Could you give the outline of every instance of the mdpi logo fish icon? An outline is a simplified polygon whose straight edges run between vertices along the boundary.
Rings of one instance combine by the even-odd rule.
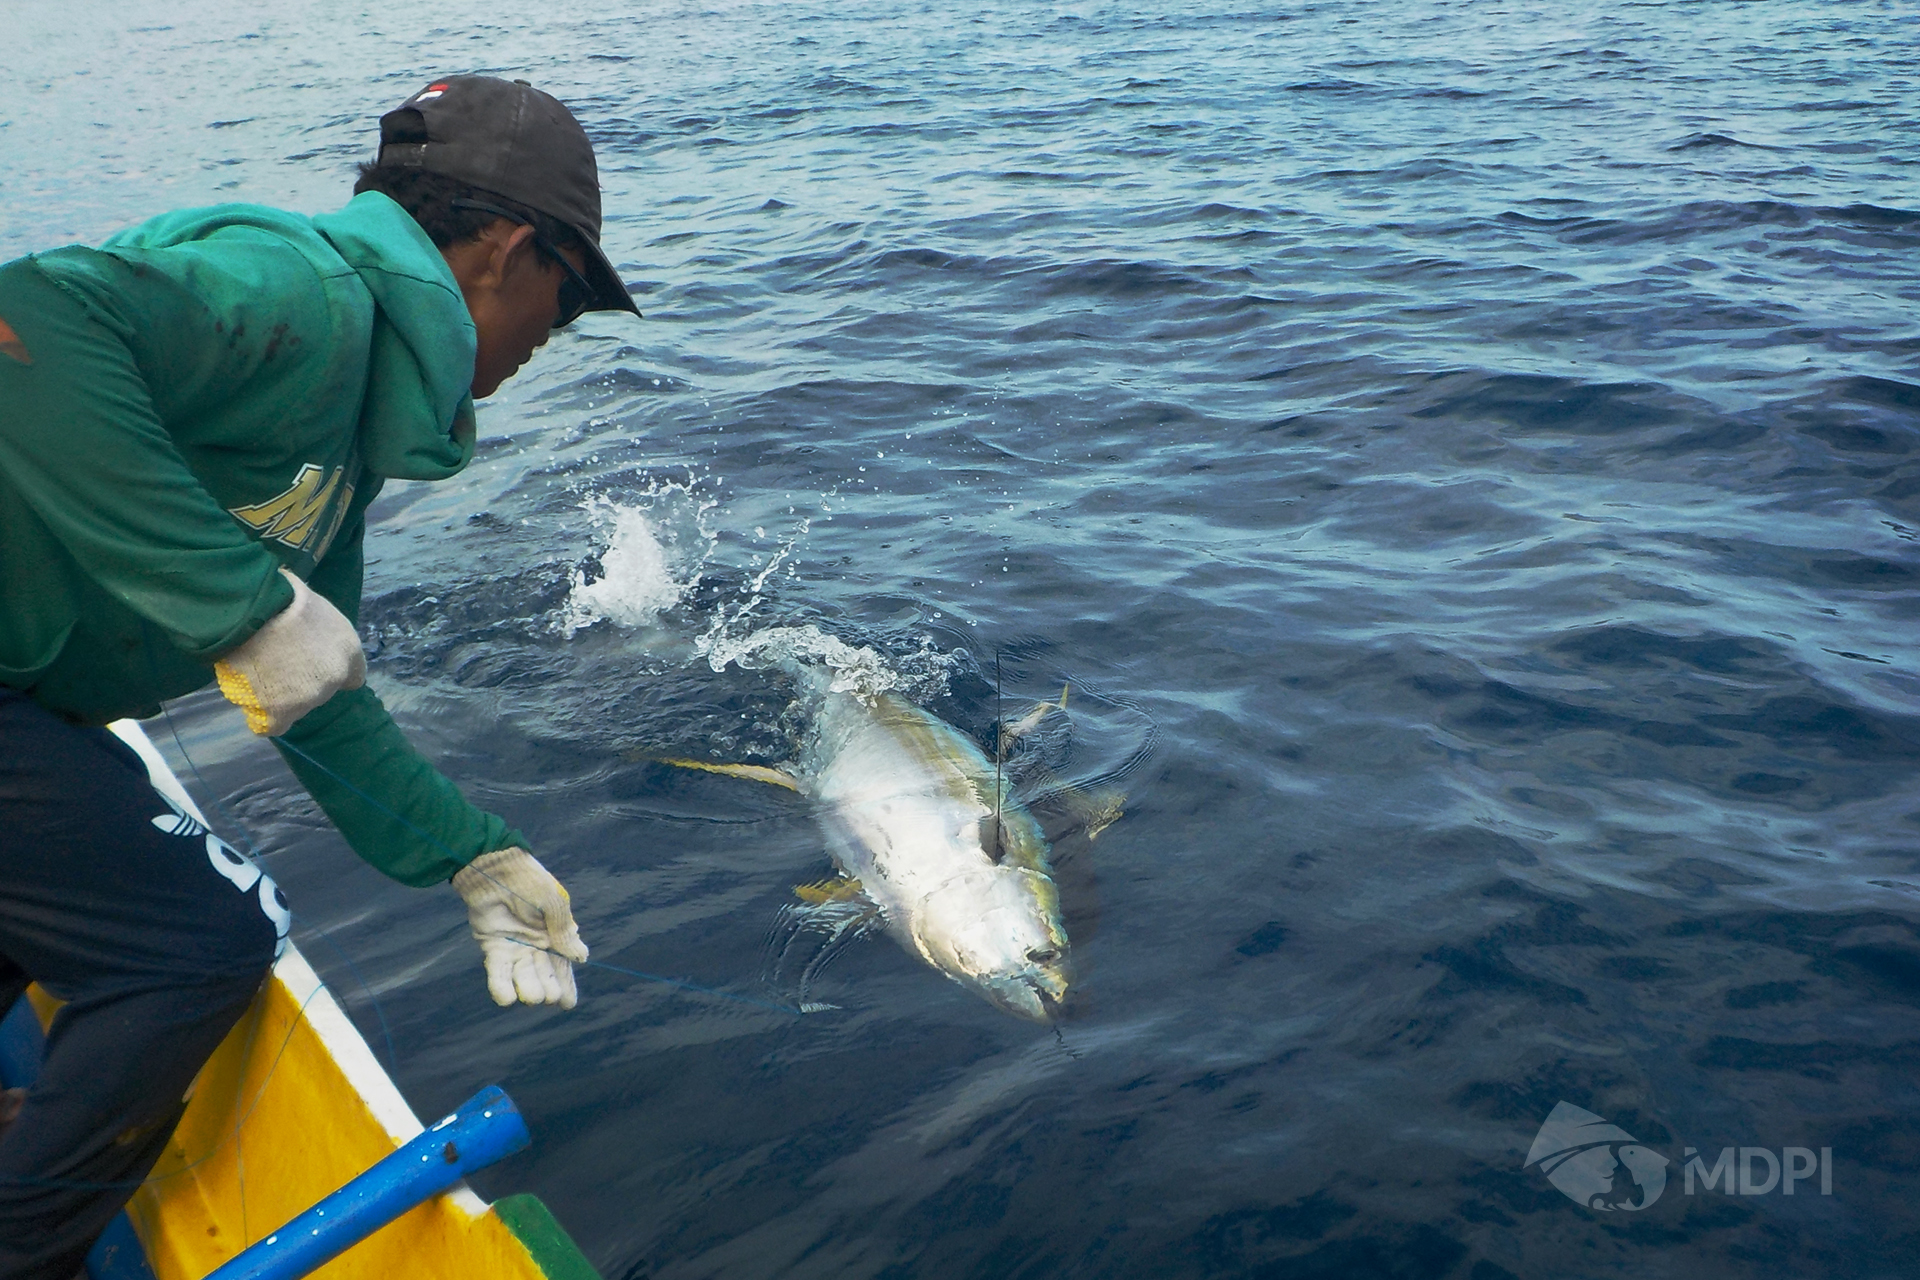
[[[1561,1100],[1546,1119],[1533,1143],[1523,1168],[1538,1164],[1553,1185],[1577,1203],[1597,1211],[1635,1211],[1649,1208],[1665,1190],[1669,1159],[1643,1145],[1623,1129],[1582,1108]]]

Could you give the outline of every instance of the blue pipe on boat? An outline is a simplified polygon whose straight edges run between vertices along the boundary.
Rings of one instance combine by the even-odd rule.
[[[526,1148],[532,1140],[516,1106],[499,1086],[488,1086],[454,1112],[320,1202],[209,1274],[206,1280],[297,1280],[418,1204],[452,1187],[469,1173]]]

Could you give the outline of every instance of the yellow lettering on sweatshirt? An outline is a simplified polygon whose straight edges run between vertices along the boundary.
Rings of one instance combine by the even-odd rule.
[[[341,481],[344,469],[338,466],[322,482],[323,470],[317,464],[308,463],[303,465],[293,484],[280,494],[261,503],[230,509],[232,514],[243,523],[260,531],[263,537],[272,538],[297,549],[304,549],[320,527],[320,520]]]

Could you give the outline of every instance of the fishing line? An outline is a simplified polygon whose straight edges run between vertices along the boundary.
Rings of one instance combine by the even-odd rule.
[[[162,702],[162,713],[174,743],[204,795],[208,796],[228,826],[241,840],[247,860],[265,876],[259,865],[265,857],[252,840],[247,828],[225,804],[218,791],[207,782],[190,753],[171,714],[171,709]],[[323,939],[343,961],[366,998],[380,1027],[387,1052],[389,1073],[397,1071],[397,1052],[382,1005],[348,953],[335,942],[328,931],[315,929],[311,935]],[[157,663],[147,622],[143,617],[141,621],[146,656],[157,687],[159,681]],[[291,935],[291,910],[289,905],[289,935]]]
[[[573,961],[557,952],[517,939],[508,938],[512,942],[584,967],[597,968],[739,1003],[744,1003],[797,1015],[808,1011],[801,1007],[758,1001],[697,983],[630,970],[593,960]],[[276,745],[296,755],[378,811],[393,819],[457,861],[460,855],[440,840],[343,778],[306,752],[283,737],[275,739]],[[484,871],[479,871],[481,875],[501,890],[539,913],[540,906]]]
[[[211,1160],[229,1141],[233,1141],[257,1108],[295,1033],[303,1021],[308,1005],[326,989],[325,984],[317,984],[297,1009],[284,1038],[245,1113],[240,1116],[230,1131],[202,1156],[169,1173],[150,1176],[144,1179],[108,1182],[92,1182],[23,1176],[0,1178],[0,1185],[31,1185],[80,1190],[134,1190],[180,1176]],[[256,1011],[255,1029],[250,1033],[249,1050],[252,1035],[256,1034],[262,1013]],[[244,1072],[242,1081],[236,1090],[236,1103],[244,1087]]]
[[[438,838],[344,778],[284,736],[272,739],[277,747],[296,756],[373,808],[459,863],[461,855]],[[597,968],[683,990],[799,1016],[820,1010],[803,1006],[779,1005],[729,993],[701,984],[626,969],[592,960],[577,963],[558,953],[518,939],[508,940],[583,967]],[[244,835],[244,829],[219,800],[214,789],[207,785],[163,703],[163,711],[175,743],[195,777],[230,823]],[[482,870],[478,873],[502,891],[543,916],[540,906]],[[349,967],[361,983],[385,1033],[388,1026],[378,1001],[349,959]],[[154,667],[156,684],[158,676],[150,634],[145,634],[149,663]],[[387,1035],[390,1063],[397,1061],[390,1034]],[[249,853],[254,849],[249,839]]]
[[[8,1177],[5,1185],[35,1185],[74,1190],[134,1190],[183,1175],[213,1159],[231,1141],[234,1145],[244,1234],[246,1221],[244,1157],[240,1138],[245,1125],[258,1106],[310,1004],[327,987],[319,983],[301,1003],[252,1100],[228,1132],[199,1157],[171,1173],[105,1183],[32,1177]],[[245,828],[220,800],[217,792],[209,786],[191,756],[165,703],[161,707],[173,740],[196,780],[247,848],[242,857],[263,877],[258,852]],[[239,1056],[241,1067],[235,1086],[232,1110],[238,1112],[246,1081],[245,1064],[251,1059],[254,1044],[265,1015],[264,1006],[256,1000],[252,1007],[250,1025]],[[392,1039],[378,1001],[348,957],[348,964],[374,1007],[388,1047],[390,1063],[397,1061]],[[158,686],[159,676],[145,619],[141,622],[149,664]]]
[[[162,713],[174,743],[202,791],[245,846],[244,854],[257,870],[264,857],[252,840],[246,828],[220,798],[219,792],[210,785],[201,773],[187,748],[168,707],[162,704]],[[332,938],[329,931],[315,929],[308,935],[325,941],[342,960],[365,996],[379,1024],[387,1051],[389,1073],[397,1071],[397,1052],[382,1005],[348,953]],[[148,655],[151,663],[153,654],[149,648]]]
[[[1003,794],[1002,777],[1002,762],[1006,752],[1001,666],[1001,651],[997,646],[995,651],[996,697],[994,730],[995,734],[994,754],[995,760],[994,835],[994,848],[989,852],[994,861],[998,862],[1000,849]]]
[[[25,1176],[0,1178],[0,1185],[28,1185],[75,1190],[135,1190],[180,1176],[212,1160],[231,1141],[237,1145],[241,1130],[258,1107],[312,1001],[328,986],[322,981],[302,1001],[254,1097],[232,1128],[200,1157],[171,1172],[134,1180],[103,1182]],[[813,1005],[789,1006],[745,997],[699,984],[595,961],[569,962],[735,1003],[796,1016],[823,1011],[833,1006]],[[294,754],[374,808],[457,860],[459,855],[442,841],[366,793],[284,738],[275,738],[276,745]],[[168,708],[161,709],[175,745],[196,781],[246,847],[244,856],[258,871],[259,853],[243,825],[218,797],[218,792],[207,783],[182,738]],[[341,952],[379,1020],[388,1051],[390,1067],[397,1065],[397,1055],[381,1004],[350,959]],[[243,1065],[249,1057],[265,1009],[256,1003],[253,1022],[241,1058]],[[501,890],[539,912],[539,906],[483,871],[482,875]],[[244,1064],[235,1092],[234,1107],[237,1111],[245,1083]],[[564,959],[560,954],[514,938],[509,941]],[[147,656],[158,684],[158,670],[147,634]],[[315,930],[315,934],[340,951],[326,931]]]
[[[569,962],[691,991],[758,1008],[789,1014],[803,1014],[820,1011],[828,1006],[803,1004],[797,1005],[784,1005],[755,999],[706,987],[686,981],[624,968],[597,961]],[[544,950],[516,939],[508,939],[531,949]],[[547,950],[546,954],[557,954]]]
[[[237,1160],[239,1137],[244,1126],[258,1106],[310,1004],[327,986],[322,982],[303,1000],[252,1101],[230,1130],[202,1156],[171,1172],[138,1180],[103,1182],[27,1177],[0,1179],[0,1183],[11,1185],[32,1185],[75,1190],[132,1190],[178,1177],[210,1161],[230,1142],[235,1143]],[[765,1010],[798,1016],[825,1011],[832,1006],[814,1005],[783,1005],[726,992],[688,981],[625,968],[603,962],[589,960],[573,963]],[[443,843],[357,789],[297,747],[279,738],[277,741],[365,800],[448,852],[453,852]],[[265,1010],[256,1004],[254,1022],[241,1056],[242,1064],[249,1056]],[[206,785],[175,729],[175,741],[198,781]],[[504,891],[538,909],[537,905],[488,876]],[[235,1110],[245,1087],[244,1067],[241,1080],[236,1086]],[[555,952],[515,939],[509,939],[517,944],[558,956]],[[377,999],[368,989],[368,998],[377,1004]]]

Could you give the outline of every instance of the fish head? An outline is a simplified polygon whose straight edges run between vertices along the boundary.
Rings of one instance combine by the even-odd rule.
[[[1072,977],[1068,939],[1060,919],[1057,889],[1048,877],[1031,869],[1004,865],[976,868],[941,885],[924,899],[914,921],[914,943],[930,963],[1008,1012],[1037,1021],[1050,1021],[1053,1010],[1064,998]]]

